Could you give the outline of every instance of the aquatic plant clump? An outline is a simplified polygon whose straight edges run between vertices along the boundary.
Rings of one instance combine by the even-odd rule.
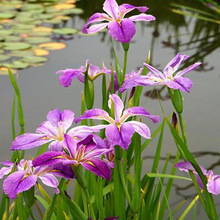
[[[148,8],[144,6],[135,6],[128,4],[123,4],[119,6],[115,0],[106,0],[103,5],[103,10],[107,13],[94,13],[81,31],[85,33],[94,33],[108,26],[110,36],[117,41],[111,44],[114,52],[115,68],[111,65],[110,69],[95,66],[86,61],[86,65],[76,69],[65,69],[57,71],[60,84],[64,87],[69,87],[75,77],[84,85],[81,102],[81,115],[76,117],[74,112],[68,109],[61,111],[57,108],[48,112],[46,120],[40,124],[34,133],[24,133],[24,120],[20,92],[16,81],[10,69],[8,71],[11,82],[15,90],[17,102],[20,130],[18,137],[13,127],[12,159],[1,163],[0,179],[6,176],[3,183],[2,205],[0,209],[0,218],[13,219],[39,219],[111,220],[175,219],[177,210],[181,207],[185,209],[179,219],[184,219],[199,199],[209,219],[219,219],[212,196],[220,194],[220,176],[204,169],[191,154],[187,139],[183,117],[183,103],[182,92],[188,92],[193,84],[191,80],[182,76],[197,68],[202,62],[194,63],[177,72],[180,67],[190,56],[178,53],[166,66],[162,72],[150,65],[150,56],[138,71],[127,72],[127,57],[129,50],[129,44],[136,31],[133,21],[155,21],[155,16],[145,14]],[[161,86],[168,89],[173,109],[172,123],[166,114],[161,102],[162,117],[150,114],[144,107],[139,106],[143,86]],[[184,202],[174,208],[169,205],[170,192],[174,179],[178,179],[192,181],[195,188],[195,197],[189,204],[184,207]],[[169,175],[167,169],[170,156],[166,159],[163,170],[160,172],[159,163],[164,133],[165,125],[167,125],[176,146],[177,152]],[[149,146],[155,147],[156,151],[151,170],[143,166],[143,157],[142,152]],[[114,43],[121,43],[124,51],[124,61],[122,69],[114,49]],[[102,93],[95,96],[95,91],[94,81],[98,76],[102,77]],[[25,159],[28,150],[37,147],[38,151],[36,155],[30,159]],[[176,167],[190,174],[190,178],[175,175]],[[162,123],[152,132],[152,124],[146,125],[144,119],[148,118],[154,123]],[[48,194],[41,183],[55,189],[55,195]],[[141,14],[125,18],[126,14],[136,8]],[[95,99],[100,99],[100,94],[102,99],[102,107],[93,107]],[[70,6],[59,4],[56,9]],[[153,140],[159,136],[157,147]],[[185,162],[178,162],[181,155]],[[73,186],[74,181],[74,192],[70,190]],[[102,122],[96,125],[96,120]],[[127,91],[131,88],[130,95]],[[82,125],[77,125],[80,121]]]

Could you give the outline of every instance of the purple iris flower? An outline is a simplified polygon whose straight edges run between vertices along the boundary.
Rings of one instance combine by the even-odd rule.
[[[60,74],[60,73],[63,75],[60,75],[59,80],[60,84],[64,87],[69,87],[71,84],[73,79],[77,77],[80,82],[84,83],[85,73],[88,65],[88,76],[89,80],[93,81],[94,80],[99,76],[103,74],[106,74],[111,75],[111,70],[108,70],[103,64],[103,68],[101,69],[98,67],[89,63],[88,59],[85,66],[82,66],[78,69],[70,69],[60,70],[55,73]],[[114,70],[115,79],[117,83],[117,81],[116,74]]]
[[[97,32],[103,29],[108,26],[109,32],[110,35],[116,40],[120,42],[125,43],[130,42],[136,32],[134,21],[148,21],[155,20],[154,16],[142,13],[138,15],[132,16],[128,18],[124,18],[125,15],[129,12],[135,9],[136,9],[141,12],[145,12],[149,9],[146,6],[138,7],[128,4],[123,4],[119,6],[115,0],[106,0],[103,5],[103,10],[107,13],[96,13],[91,16],[86,24],[82,29],[82,33],[88,34],[92,34]],[[94,23],[98,23],[103,21],[107,21],[99,24],[92,24]]]
[[[49,151],[42,154],[33,160],[33,166],[51,165],[55,164],[72,165],[76,167],[82,165],[86,169],[108,180],[110,180],[111,175],[111,171],[108,166],[105,162],[101,160],[101,156],[109,151],[105,146],[105,144],[101,138],[97,136],[93,135],[88,136],[87,138],[77,143],[72,137],[65,133],[64,137],[64,141],[65,151],[61,152],[53,151]]]
[[[145,138],[150,139],[151,137],[150,131],[147,125],[137,121],[131,121],[125,122],[129,117],[137,115],[143,115],[149,118],[156,124],[159,120],[159,116],[152,115],[148,112],[142,107],[132,107],[124,110],[124,105],[121,99],[115,94],[109,96],[108,105],[110,109],[114,110],[115,118],[112,118],[106,111],[97,108],[85,111],[85,113],[78,118],[75,119],[75,122],[78,122],[84,119],[96,119],[108,121],[109,125],[99,125],[99,129],[106,128],[105,132],[106,138],[110,141],[113,146],[118,145],[127,150],[131,142],[131,139],[135,131],[139,134]],[[114,105],[114,109],[112,109],[112,104]]]
[[[121,87],[120,92],[122,92],[132,87],[140,86],[161,85],[165,85],[170,88],[175,90],[179,89],[183,92],[189,92],[189,90],[192,86],[193,85],[192,81],[188,78],[183,77],[185,74],[193,70],[198,67],[201,63],[202,62],[198,62],[176,73],[176,72],[182,62],[183,63],[187,58],[188,60],[189,56],[181,54],[177,54],[166,66],[163,71],[163,73],[158,70],[145,62],[144,64],[148,69],[150,71],[146,76],[144,75],[137,75],[126,80],[125,81]]]
[[[70,110],[65,110],[62,112],[59,111],[59,109],[55,109],[50,111],[47,116],[47,120],[40,124],[38,128],[36,129],[36,133],[26,133],[15,138],[12,144],[11,150],[24,150],[32,148],[43,145],[43,144],[50,143],[49,146],[50,150],[57,151],[61,151],[63,148],[64,135],[73,123],[74,119],[74,113]],[[98,132],[99,130],[92,127],[83,126],[79,126],[70,130],[69,133],[75,139],[79,140],[84,138],[93,132]]]
[[[32,187],[36,184],[38,178],[46,185],[51,187],[55,189],[56,193],[59,193],[58,185],[58,181],[54,175],[60,176],[69,179],[74,178],[75,176],[70,166],[66,166],[65,168],[62,166],[54,165],[56,166],[45,166],[41,167],[33,168],[32,161],[30,160],[26,160],[22,159],[18,165],[14,165],[14,164],[8,161],[1,163],[2,164],[7,166],[9,167],[3,167],[0,171],[0,178],[1,178],[5,175],[9,174],[12,170],[13,166],[14,167],[16,171],[11,174],[4,180],[3,184],[3,188],[5,193],[9,198],[14,199],[15,199],[18,193],[29,190]]]
[[[207,189],[209,193],[217,195],[220,194],[220,175],[215,175],[212,170],[208,170],[208,171],[204,169],[201,165],[199,165],[204,175],[206,176],[207,180]],[[192,171],[195,175],[197,179],[197,181],[199,185],[203,190],[204,188],[203,184],[198,174],[192,165],[189,161],[186,162],[180,162],[176,164],[175,163],[175,167],[178,167],[180,171],[186,171],[184,172]]]

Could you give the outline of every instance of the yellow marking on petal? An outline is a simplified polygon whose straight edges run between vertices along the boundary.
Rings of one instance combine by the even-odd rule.
[[[92,165],[94,167],[96,166],[90,161],[88,161],[85,163]]]

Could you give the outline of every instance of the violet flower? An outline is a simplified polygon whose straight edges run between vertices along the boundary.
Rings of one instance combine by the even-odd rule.
[[[97,32],[103,29],[108,26],[109,34],[116,40],[120,42],[125,43],[130,42],[136,32],[134,21],[148,21],[155,20],[154,16],[142,13],[139,15],[132,16],[128,18],[124,18],[127,13],[135,9],[136,9],[141,12],[145,12],[149,9],[146,6],[138,7],[128,4],[123,4],[119,6],[115,0],[106,0],[103,5],[103,10],[107,13],[96,13],[91,16],[86,24],[82,29],[82,33],[87,34],[92,34]],[[98,22],[102,22],[104,23],[96,24],[92,24],[95,23],[100,23]]]
[[[220,194],[220,175],[215,175],[212,170],[208,170],[208,171],[204,169],[201,165],[199,165],[201,169],[201,170],[206,177],[207,179],[207,189],[209,193],[217,195]],[[175,167],[179,168],[180,171],[186,171],[184,172],[192,171],[195,175],[197,179],[198,184],[203,190],[204,188],[203,184],[198,174],[192,165],[189,161],[185,162],[180,162],[176,164],[175,163]]]
[[[88,65],[88,76],[89,80],[93,81],[94,80],[99,76],[103,74],[106,74],[111,75],[111,70],[108,70],[103,64],[103,68],[102,69],[98,69],[100,68],[89,63],[88,59],[85,66],[82,66],[78,69],[70,69],[60,70],[55,73],[60,74],[60,73],[63,75],[60,75],[59,80],[60,84],[64,87],[69,87],[71,84],[73,79],[77,77],[80,82],[84,83],[85,73]],[[115,71],[114,72],[116,82],[117,80],[117,79]]]
[[[74,113],[69,110],[65,110],[62,112],[59,111],[59,109],[55,109],[50,111],[47,116],[47,120],[40,124],[38,128],[36,129],[36,133],[26,133],[15,138],[12,144],[11,150],[24,150],[40,146],[47,143],[51,143],[49,145],[50,150],[56,151],[60,151],[63,149],[63,145],[64,135],[73,123],[74,117]],[[70,130],[69,133],[73,138],[80,139],[84,138],[93,132],[100,131],[94,127],[79,126]]]
[[[14,164],[8,161],[1,163],[1,164],[9,166],[5,170],[4,167],[0,170],[0,178],[2,178],[4,174],[5,175],[6,175],[11,172],[14,166],[16,171],[11,174],[4,180],[3,185],[3,189],[5,193],[9,198],[14,199],[15,199],[18,193],[23,192],[28,190],[36,184],[38,178],[46,185],[51,187],[55,189],[56,193],[59,193],[58,185],[58,181],[54,175],[60,176],[69,179],[74,178],[75,176],[70,166],[66,166],[65,168],[62,166],[54,165],[56,166],[45,166],[41,167],[33,168],[32,161],[30,160],[26,160],[22,159],[18,165],[14,165]]]
[[[163,71],[163,73],[158,70],[145,62],[144,64],[148,69],[150,72],[146,75],[137,75],[126,80],[125,81],[121,87],[120,92],[122,92],[126,90],[127,89],[138,86],[142,86],[161,85],[165,85],[170,88],[175,90],[179,89],[183,92],[189,92],[189,90],[192,86],[193,85],[192,81],[188,78],[183,77],[185,74],[193,70],[198,67],[201,63],[202,62],[198,62],[176,73],[176,72],[182,62],[183,63],[187,58],[188,60],[189,56],[182,54],[177,54],[166,66]]]
[[[34,166],[51,165],[57,164],[70,165],[77,167],[81,165],[86,169],[92,172],[97,175],[102,177],[108,180],[110,180],[111,175],[111,171],[108,166],[105,162],[101,160],[101,156],[109,151],[100,137],[93,135],[88,136],[87,138],[77,143],[73,138],[66,134],[64,135],[65,143],[64,141],[65,151],[61,152],[51,151],[46,152],[34,159],[33,164]]]
[[[159,120],[159,116],[152,115],[148,112],[142,107],[132,107],[124,110],[124,105],[121,99],[115,94],[109,96],[108,106],[112,110],[114,110],[115,118],[112,118],[106,111],[97,108],[85,111],[85,113],[78,118],[75,119],[75,122],[78,122],[84,119],[95,119],[108,121],[109,125],[99,125],[99,129],[106,128],[105,133],[107,138],[114,146],[118,145],[127,150],[131,142],[131,139],[135,131],[139,134],[145,138],[150,139],[151,137],[150,131],[147,125],[137,121],[131,121],[125,122],[129,117],[137,115],[143,115],[149,118],[156,124]],[[112,104],[114,105],[114,109],[112,109]]]

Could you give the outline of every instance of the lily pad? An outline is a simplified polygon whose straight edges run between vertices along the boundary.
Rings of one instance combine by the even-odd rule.
[[[45,62],[49,59],[45,57],[32,56],[30,56],[23,59],[23,61],[27,62],[33,64],[31,63],[35,64],[33,63],[40,63]]]
[[[57,34],[70,35],[72,35],[78,33],[78,30],[70,28],[62,28],[60,29],[54,29],[53,32]]]
[[[4,61],[10,59],[11,57],[7,55],[0,55],[0,61]]]
[[[35,56],[45,56],[49,54],[49,51],[44,49],[43,49],[38,48],[34,49],[34,52]]]
[[[0,30],[0,36],[2,37],[3,36],[7,36],[13,34],[13,30]]]
[[[3,43],[3,48],[6,50],[23,50],[28,49],[32,47],[31,44],[26,43],[22,42],[5,42],[7,43]]]
[[[7,12],[1,12],[0,15],[0,19],[9,19],[15,17],[16,14],[15,13]]]
[[[24,57],[33,56],[34,54],[34,52],[29,50],[25,50],[23,51],[11,51],[9,55],[12,57]]]
[[[35,28],[34,27],[33,32],[47,32],[51,33],[53,29],[49,27],[41,26]]]
[[[49,50],[58,50],[62,49],[66,47],[66,44],[61,42],[49,42],[51,43],[46,43],[38,45],[39,48],[43,48]]]
[[[68,15],[78,15],[83,14],[84,11],[82,9],[78,8],[73,8],[71,9],[63,10],[63,14],[64,13]]]
[[[76,6],[73,4],[67,4],[63,3],[65,4],[58,4],[54,6],[54,8],[59,10],[70,9],[74,8]]]
[[[11,35],[4,38],[6,39],[3,39],[7,42],[18,42],[22,39],[18,36],[15,36]]]
[[[70,16],[66,16],[60,15],[58,16],[57,16],[53,19],[59,19],[60,20],[67,21],[72,18]]]
[[[0,75],[8,75],[8,68],[6,67],[0,67]],[[13,69],[11,69],[11,72],[14,74],[16,74],[17,71]]]
[[[46,37],[28,37],[28,39],[27,37],[25,41],[31,44],[37,44],[49,42],[51,41],[51,39]]]
[[[28,67],[29,66],[31,65],[27,63],[21,60],[22,61],[18,60],[15,60],[17,61],[13,61],[10,65],[11,68],[20,69],[24,69]]]

